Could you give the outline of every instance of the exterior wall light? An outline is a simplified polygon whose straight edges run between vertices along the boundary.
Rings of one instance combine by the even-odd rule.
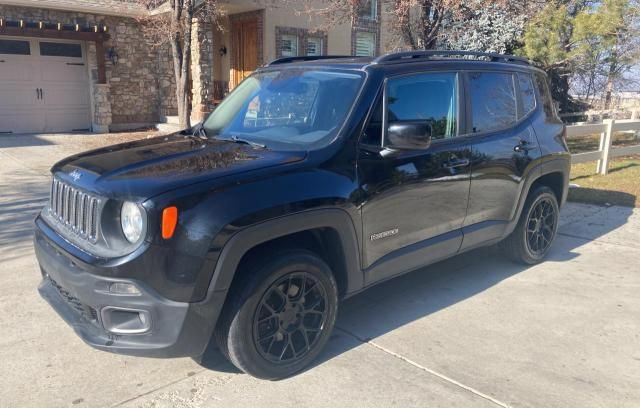
[[[113,47],[111,47],[108,52],[108,57],[111,62],[114,66],[117,65],[119,56],[118,55],[118,54]]]

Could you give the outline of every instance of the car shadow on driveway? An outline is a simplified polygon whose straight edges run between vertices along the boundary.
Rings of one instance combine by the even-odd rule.
[[[340,303],[336,330],[323,353],[307,370],[324,363],[356,347],[472,297],[507,279],[527,270],[532,267],[510,262],[501,254],[498,245],[470,251],[452,258],[378,284]],[[558,236],[545,262],[569,262],[579,256],[575,249],[589,242],[610,234],[625,224],[634,211],[629,207],[601,207],[570,204],[563,212]],[[221,356],[214,346],[210,346],[200,363],[203,367],[218,371],[239,372]],[[358,341],[344,341],[344,335],[353,337]],[[465,325],[465,321],[459,321],[459,325]]]

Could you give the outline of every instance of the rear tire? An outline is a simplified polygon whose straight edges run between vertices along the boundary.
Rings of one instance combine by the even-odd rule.
[[[242,273],[240,282],[234,283],[222,313],[215,335],[218,346],[231,363],[244,372],[258,378],[274,380],[288,377],[300,371],[312,362],[323,349],[333,329],[337,313],[338,293],[334,277],[326,263],[312,252],[305,250],[294,250],[271,255],[271,259],[260,265],[265,259],[257,259],[248,263]]]
[[[507,257],[515,262],[531,265],[541,262],[546,256],[557,233],[559,217],[559,208],[555,194],[548,186],[538,186],[531,192],[527,198],[518,223],[514,231],[498,245]]]

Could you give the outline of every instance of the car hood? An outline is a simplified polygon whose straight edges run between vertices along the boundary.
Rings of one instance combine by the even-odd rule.
[[[306,153],[302,151],[276,151],[252,147],[248,145],[229,141],[202,138],[180,133],[116,145],[86,152],[66,158],[53,166],[52,171],[57,177],[77,186],[107,197],[113,197],[142,200],[173,189],[204,181],[258,169],[286,164],[304,160]]]

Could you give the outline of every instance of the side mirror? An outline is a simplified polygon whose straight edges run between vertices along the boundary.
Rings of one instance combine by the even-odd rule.
[[[430,123],[425,121],[398,121],[390,124],[388,128],[387,135],[389,145],[388,147],[392,149],[407,150],[416,150],[425,149],[429,147],[431,143],[432,127]]]

